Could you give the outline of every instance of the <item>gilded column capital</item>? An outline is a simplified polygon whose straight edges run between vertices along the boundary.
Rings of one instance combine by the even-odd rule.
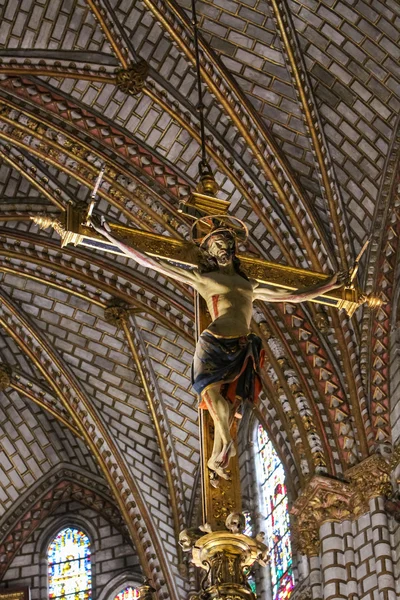
[[[392,494],[391,473],[391,467],[382,456],[378,454],[374,454],[355,466],[346,471],[345,476],[350,483],[353,491],[353,511],[355,518],[369,510],[369,500],[381,496],[388,496]]]
[[[139,600],[154,600],[154,593],[156,592],[155,588],[151,585],[150,579],[146,579],[142,585],[138,588],[139,596]]]
[[[314,476],[309,482],[299,498],[295,502],[290,512],[293,518],[293,530],[298,547],[301,552],[310,556],[318,554],[320,545],[319,534],[319,527],[326,522],[339,522],[351,517],[351,502],[352,496],[351,489],[348,483],[322,476]]]

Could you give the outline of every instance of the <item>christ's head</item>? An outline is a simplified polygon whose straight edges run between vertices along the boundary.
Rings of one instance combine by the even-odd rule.
[[[211,257],[216,260],[219,266],[225,266],[231,263],[235,255],[235,239],[229,230],[221,230],[210,235],[202,246]]]
[[[213,233],[209,234],[203,241],[200,247],[203,251],[203,255],[204,259],[199,266],[200,272],[204,273],[218,270],[231,264],[236,272],[244,278],[248,279],[245,273],[242,271],[239,258],[236,255],[236,239],[233,233],[228,229],[220,229]]]

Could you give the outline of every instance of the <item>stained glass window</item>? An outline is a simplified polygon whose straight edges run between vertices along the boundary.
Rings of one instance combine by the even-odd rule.
[[[265,531],[271,559],[270,564],[273,593],[273,600],[288,600],[294,587],[292,567],[292,558],[289,525],[288,503],[284,469],[274,448],[261,424],[258,428],[258,442],[260,462],[261,488],[262,503],[261,510],[265,524],[261,529]]]
[[[48,553],[48,576],[49,598],[53,600],[55,599],[78,600],[91,600],[92,596],[91,573],[91,560],[90,541],[86,534],[78,529],[72,528],[65,528],[57,534],[49,546]]]
[[[137,600],[139,597],[139,593],[137,588],[134,588],[130,586],[129,586],[122,590],[115,596],[114,600]]]

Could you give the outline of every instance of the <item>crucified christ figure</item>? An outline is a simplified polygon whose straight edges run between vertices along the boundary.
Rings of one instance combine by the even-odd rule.
[[[201,398],[200,407],[209,410],[214,423],[214,440],[213,451],[208,463],[208,468],[221,477],[228,478],[226,471],[230,459],[236,452],[230,431],[231,423],[237,407],[244,400],[255,402],[261,389],[260,368],[263,355],[261,339],[250,331],[253,301],[260,300],[271,302],[286,302],[297,303],[308,300],[342,286],[346,279],[346,274],[340,273],[333,276],[328,282],[304,289],[287,292],[274,291],[260,286],[257,281],[249,279],[241,269],[239,260],[236,255],[236,243],[234,231],[226,227],[218,227],[205,236],[200,246],[207,258],[207,267],[200,266],[190,271],[150,257],[126,245],[113,235],[110,227],[102,217],[101,221],[92,218],[91,223],[95,230],[121,249],[124,254],[144,267],[150,268],[172,279],[193,287],[206,302],[212,321],[206,330],[202,332],[197,343],[192,368],[192,386]]]

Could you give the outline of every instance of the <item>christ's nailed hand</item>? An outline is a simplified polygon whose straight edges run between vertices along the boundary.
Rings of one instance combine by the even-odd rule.
[[[350,284],[349,283],[349,279],[350,275],[349,271],[345,270],[347,271],[340,271],[333,275],[331,279],[331,284],[336,288]]]

